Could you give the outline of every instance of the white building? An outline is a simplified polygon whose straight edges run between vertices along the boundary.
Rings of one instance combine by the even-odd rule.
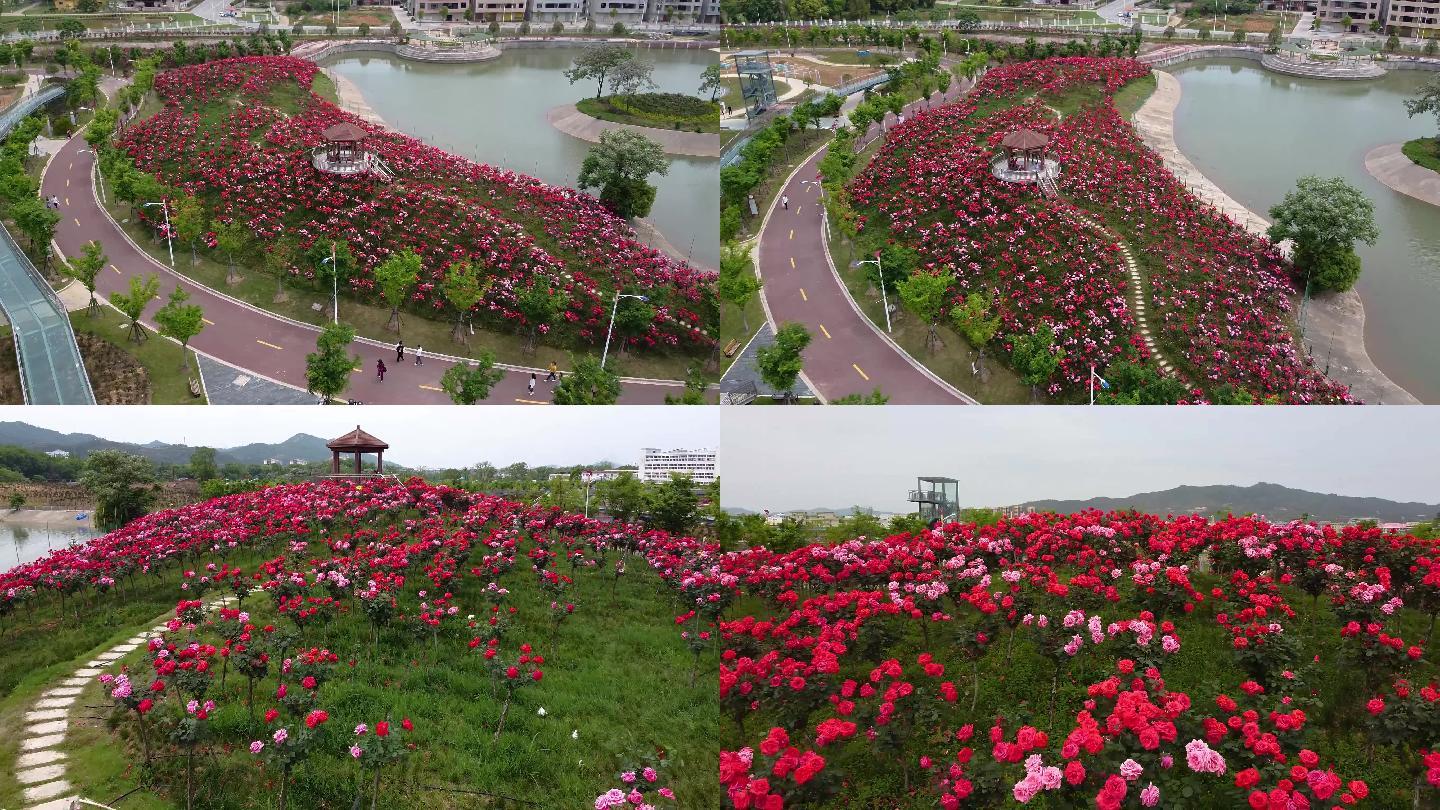
[[[717,451],[713,449],[699,450],[644,448],[637,477],[642,482],[658,483],[668,481],[672,474],[681,474],[690,476],[694,483],[702,485],[714,482],[718,476],[717,459]]]
[[[70,456],[69,451],[58,449],[47,451],[44,455],[57,458],[66,458]]]

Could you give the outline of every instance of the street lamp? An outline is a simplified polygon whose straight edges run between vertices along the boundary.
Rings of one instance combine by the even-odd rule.
[[[171,269],[175,270],[175,265],[173,253],[173,231],[171,227],[168,212],[168,202],[167,201],[155,202],[143,203],[141,207],[161,206],[164,218],[165,229]]]
[[[333,322],[338,325],[338,264],[336,258],[336,243],[332,240],[331,252],[330,256],[322,260],[322,266],[327,263],[331,265],[332,283],[332,300]]]
[[[877,268],[880,279],[880,289],[882,293],[882,305],[885,313],[887,329],[887,334],[892,332],[890,315],[888,305],[888,301],[883,274],[883,268],[877,252],[876,259],[870,260],[861,260],[854,262],[853,266],[858,267],[868,264],[874,264]]]
[[[617,291],[612,308],[612,315],[607,333],[605,345],[602,355],[601,368],[604,369],[608,354],[608,350],[613,333],[613,329],[618,309],[619,300],[623,298],[633,298],[642,301],[648,301],[648,297],[643,295],[633,294],[623,294]]]

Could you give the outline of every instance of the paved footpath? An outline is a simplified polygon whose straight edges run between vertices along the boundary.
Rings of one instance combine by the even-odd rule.
[[[166,625],[159,624],[104,652],[40,695],[39,699],[24,716],[24,724],[14,776],[23,787],[25,810],[69,810],[75,795],[72,784],[66,779],[67,755],[60,749],[70,725],[70,715],[82,690],[108,668],[166,630]],[[214,609],[234,601],[234,595],[211,599],[206,608]]]
[[[856,309],[847,291],[832,269],[827,255],[819,188],[814,182],[823,149],[810,157],[787,181],[781,193],[789,197],[789,209],[780,206],[778,194],[759,238],[757,267],[764,283],[762,294],[770,320],[777,325],[792,321],[805,324],[812,334],[812,341],[804,353],[804,374],[811,386],[828,401],[852,394],[867,394],[877,387],[890,398],[889,404],[975,404],[972,400],[910,358]]]
[[[140,250],[105,212],[94,195],[92,180],[93,156],[79,135],[65,142],[46,169],[41,194],[58,196],[62,202],[55,242],[64,256],[79,256],[84,242],[99,240],[110,262],[97,280],[97,292],[103,295],[127,291],[130,277],[157,273],[160,280],[160,296],[149,305],[144,323],[153,326],[153,315],[180,282],[205,312],[206,327],[190,344],[193,349],[278,383],[305,391],[305,356],[315,350],[318,327],[289,320],[190,281]],[[451,404],[440,386],[440,377],[454,362],[427,355],[423,366],[416,367],[408,354],[405,363],[396,363],[392,345],[360,337],[351,348],[363,361],[344,397],[370,404]],[[549,404],[550,388],[542,383],[533,396],[526,390],[531,370],[511,366],[484,404]],[[662,404],[666,394],[678,394],[684,387],[680,381],[626,379],[620,397],[621,404]],[[378,382],[373,368],[383,358],[389,368],[385,382]]]

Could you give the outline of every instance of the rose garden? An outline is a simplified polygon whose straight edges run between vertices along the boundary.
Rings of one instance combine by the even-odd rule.
[[[726,554],[720,574],[734,599],[720,622],[721,778],[729,807],[1177,807],[1181,808],[1430,807],[1440,794],[1436,668],[1430,642],[1440,604],[1440,570],[1435,541],[1372,529],[1230,517],[1222,519],[1088,512],[1066,516],[1043,513],[981,525],[953,523],[928,531],[772,552],[760,547]]]
[[[135,650],[111,657],[80,691],[63,744],[67,780],[87,794],[147,807],[715,806],[714,621],[725,601],[712,544],[412,480],[402,483],[280,485],[152,514],[87,544],[58,552],[0,575],[0,640],[18,654],[3,666],[6,736],[0,756],[14,764],[20,710],[107,639],[121,639],[160,623]],[[17,786],[6,784],[0,803],[20,805]]]

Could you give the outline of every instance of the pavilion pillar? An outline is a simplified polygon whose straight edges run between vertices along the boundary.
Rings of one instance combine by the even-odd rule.
[[[338,450],[332,450],[332,475],[338,475],[340,470],[340,454]]]
[[[377,451],[377,463],[376,470],[377,474],[383,472],[383,450],[379,450],[381,451]]]
[[[359,476],[362,472],[362,452],[357,450],[354,454],[354,473]]]

